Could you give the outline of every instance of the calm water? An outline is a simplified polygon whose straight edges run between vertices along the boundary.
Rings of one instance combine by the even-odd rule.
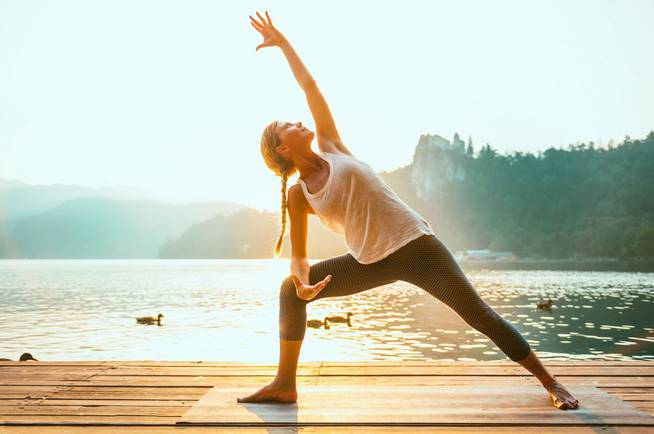
[[[278,287],[289,271],[289,260],[55,260],[51,261],[0,261],[0,356],[15,359],[23,352],[30,352],[40,360],[210,360],[276,363],[278,351]],[[654,359],[654,273],[543,271],[474,271],[466,273],[483,298],[520,331],[540,356],[547,359]],[[315,301],[308,306],[308,319],[353,312],[352,325],[334,324],[330,330],[308,328],[300,360],[388,360],[411,359],[492,360],[507,359],[488,338],[468,326],[446,306],[411,284],[399,281],[353,296]],[[162,327],[137,325],[135,316],[165,314]],[[551,312],[536,310],[535,303],[550,296],[555,302]]]

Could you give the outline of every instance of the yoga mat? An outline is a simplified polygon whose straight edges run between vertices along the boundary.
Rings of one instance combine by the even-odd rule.
[[[576,410],[559,410],[552,405],[544,388],[538,385],[492,386],[386,386],[364,385],[340,386],[307,386],[298,388],[298,402],[293,404],[265,403],[236,403],[236,397],[246,396],[256,391],[257,387],[213,387],[175,423],[180,424],[193,424],[231,426],[282,425],[414,425],[457,424],[544,425],[555,424],[588,425],[654,425],[654,418],[636,409],[627,403],[593,386],[581,385],[570,385],[565,387],[581,402]]]

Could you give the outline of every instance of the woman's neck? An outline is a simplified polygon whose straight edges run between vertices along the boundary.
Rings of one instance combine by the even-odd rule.
[[[310,177],[321,170],[323,166],[322,159],[315,152],[311,151],[309,155],[298,155],[293,158],[294,165],[300,173],[300,179],[304,180]]]

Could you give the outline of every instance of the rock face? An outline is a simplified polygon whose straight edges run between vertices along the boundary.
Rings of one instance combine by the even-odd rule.
[[[462,161],[465,157],[465,143],[460,139],[459,135],[455,133],[452,143],[439,135],[421,135],[414,153],[411,175],[411,180],[417,196],[420,200],[430,200],[442,189],[445,183],[456,180],[461,181],[465,180],[466,173]]]

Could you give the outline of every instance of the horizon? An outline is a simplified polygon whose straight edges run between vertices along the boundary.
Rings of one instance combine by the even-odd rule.
[[[0,177],[0,181],[4,181],[12,183],[17,183],[31,187],[54,187],[54,186],[79,188],[101,191],[121,190],[129,195],[121,196],[112,196],[110,195],[104,198],[108,200],[133,201],[149,201],[165,203],[173,205],[184,205],[204,203],[219,202],[233,203],[257,210],[263,212],[279,212],[279,209],[267,209],[241,202],[237,202],[219,197],[214,197],[200,198],[196,200],[189,200],[170,198],[159,195],[155,192],[128,185],[89,186],[85,185],[57,182],[48,184],[42,183],[31,183],[20,179]],[[530,154],[537,157],[546,150],[552,148],[556,149],[569,150],[569,146],[589,143],[578,141],[569,145],[550,146],[541,150],[527,151],[523,154]],[[607,142],[594,143],[594,148],[607,150],[609,143],[615,142],[612,146],[617,147],[623,144],[624,140],[627,135],[618,141],[618,140],[611,139]],[[497,151],[498,156],[508,156],[517,151],[502,151],[490,145],[491,148]],[[644,140],[646,137],[629,137],[633,140]],[[475,159],[481,147],[475,147]],[[405,166],[400,166],[390,171],[399,169]],[[654,133],[653,128],[648,135]],[[430,134],[433,136],[441,136],[437,134]],[[444,138],[450,142],[453,140]],[[295,174],[292,178],[296,178]]]
[[[0,7],[0,48],[6,57],[0,75],[7,84],[0,108],[0,177],[37,185],[61,184],[103,189],[127,187],[150,192],[168,202],[231,201],[264,211],[279,211],[279,179],[267,170],[259,153],[259,136],[264,126],[273,119],[301,120],[315,130],[306,101],[281,53],[276,47],[254,51],[261,37],[249,24],[248,15],[267,10],[276,26],[286,35],[316,80],[328,102],[347,148],[377,171],[390,171],[410,164],[420,134],[436,134],[450,140],[456,131],[465,142],[471,135],[476,152],[488,142],[499,153],[538,152],[571,144],[621,142],[625,136],[642,139],[652,130],[651,115],[654,111],[654,64],[649,47],[654,31],[642,17],[654,12],[654,3],[643,1],[624,3],[590,1],[526,4],[516,1],[485,3],[412,2],[399,8],[392,2],[308,4],[297,2],[242,2],[234,4],[117,1],[107,5],[74,0],[66,2],[3,3]],[[338,32],[327,33],[314,24],[317,18],[323,23],[338,23]],[[384,30],[393,29],[392,39]]]

